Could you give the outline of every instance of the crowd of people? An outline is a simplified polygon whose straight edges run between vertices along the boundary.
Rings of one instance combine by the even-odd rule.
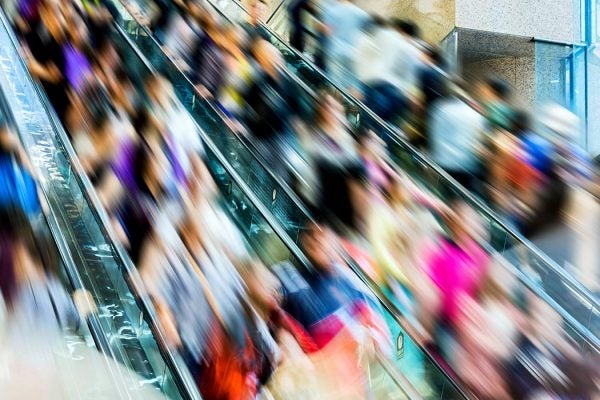
[[[439,199],[394,167],[376,128],[349,124],[343,104],[326,88],[320,91],[312,108],[306,111],[280,52],[265,39],[268,34],[260,23],[264,0],[252,1],[249,20],[239,25],[226,22],[205,1],[158,2],[148,24],[166,53],[176,61],[195,84],[197,93],[218,105],[232,134],[243,134],[278,175],[289,181],[309,207],[317,223],[304,227],[300,242],[311,268],[299,268],[287,262],[267,267],[253,254],[219,201],[219,191],[204,160],[204,150],[194,121],[180,103],[170,82],[160,75],[132,71],[112,37],[113,3],[42,0],[19,0],[14,22],[27,53],[30,71],[39,80],[68,131],[80,161],[113,221],[113,228],[139,270],[170,346],[180,351],[203,396],[208,399],[246,399],[268,394],[276,398],[367,398],[370,394],[368,365],[376,352],[392,358],[392,334],[372,295],[346,264],[350,258],[397,303],[417,344],[438,353],[469,391],[484,399],[593,398],[598,395],[598,365],[566,333],[558,313],[518,282],[505,260],[481,247],[488,229],[471,208],[458,198]],[[549,140],[531,130],[507,102],[507,87],[493,78],[481,86],[486,112],[476,112],[461,91],[462,83],[448,80],[439,70],[440,56],[423,46],[412,23],[374,19],[346,0],[336,0],[323,10],[324,65],[336,82],[360,96],[378,113],[392,122],[425,120],[423,145],[456,179],[489,198],[524,230],[529,217],[525,205],[548,204],[540,198],[557,179],[580,184],[590,173],[567,140]],[[396,363],[410,379],[425,361],[407,356]],[[574,127],[566,113],[553,127],[556,134]],[[373,63],[370,69],[352,59],[356,47]],[[448,130],[462,137],[448,139]]]

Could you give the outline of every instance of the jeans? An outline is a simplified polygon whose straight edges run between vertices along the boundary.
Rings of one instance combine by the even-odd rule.
[[[400,90],[392,84],[385,82],[378,82],[373,84],[367,85],[364,91],[365,104],[375,113],[385,121],[393,122],[403,115],[408,106],[408,102],[406,98]]]

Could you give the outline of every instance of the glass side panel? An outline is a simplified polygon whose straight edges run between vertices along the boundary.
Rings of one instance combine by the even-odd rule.
[[[88,203],[80,182],[50,117],[14,47],[5,20],[0,29],[0,83],[11,103],[20,131],[25,133],[22,139],[40,179],[41,187],[47,195],[51,208],[56,214],[60,229],[74,258],[85,286],[91,293],[98,307],[98,315],[102,329],[119,361],[142,377],[141,381],[128,383],[131,391],[151,385],[172,398],[184,398],[170,381],[170,375],[165,375],[166,365],[145,319],[139,317],[142,313],[128,287],[122,267],[112,250],[111,243],[104,234],[94,212]]]

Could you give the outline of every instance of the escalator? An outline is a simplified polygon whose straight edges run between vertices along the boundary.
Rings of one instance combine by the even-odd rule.
[[[191,81],[162,50],[149,31],[124,10],[123,29],[152,66],[166,76],[175,86],[177,95],[202,129],[203,140],[217,146],[212,151],[213,155],[220,153],[221,165],[214,164],[213,169],[226,197],[230,200],[228,204],[241,228],[262,258],[271,264],[290,257],[290,249],[297,254],[296,258],[302,260],[302,255],[297,248],[298,236],[310,215],[294,193],[287,188],[253,152],[252,145],[228,129],[218,108],[208,100],[198,96]],[[590,322],[583,317],[580,322],[567,312],[527,275],[514,266],[524,267],[522,255],[516,253],[515,245],[505,241],[501,251],[496,251],[488,245],[488,249],[505,256],[512,265],[504,266],[520,279],[521,285],[546,301],[560,313],[567,330],[580,345],[580,351],[597,353],[600,348],[596,335],[591,333],[582,322]],[[409,158],[405,149],[405,159],[397,159],[419,182],[437,193],[445,192],[452,181],[441,171],[433,167],[417,154]],[[403,335],[410,329],[403,319],[403,315],[386,294],[377,288],[372,282],[367,282],[389,312],[391,321],[400,320],[407,329],[394,332]],[[444,370],[435,354],[423,349],[424,357],[436,371],[447,379],[448,386],[455,389],[457,397],[465,393],[450,377],[451,371]],[[503,232],[494,219],[486,218],[492,230]],[[401,370],[410,369],[411,365],[400,357],[397,363]],[[355,265],[356,273],[364,280],[369,280]],[[412,384],[419,389],[419,379],[413,376]],[[478,204],[474,198],[465,197],[472,204]],[[253,204],[250,208],[245,196],[249,196]],[[588,304],[589,311],[594,312],[593,306]],[[402,146],[404,142],[398,141],[396,146]],[[431,396],[440,395],[439,390]],[[458,195],[469,196],[458,191]],[[223,172],[224,164],[228,167]],[[406,374],[410,381],[411,374]]]
[[[470,205],[485,222],[490,232],[490,238],[482,238],[483,245],[505,257],[521,277],[526,285],[531,287],[541,296],[558,305],[564,310],[565,317],[572,319],[590,332],[597,340],[600,336],[600,303],[596,297],[570,274],[502,220],[496,213],[460,185],[443,170],[407,142],[402,131],[382,120],[351,95],[339,90],[328,78],[303,55],[294,50],[276,34],[271,32],[270,41],[281,51],[292,74],[292,78],[306,95],[305,103],[316,98],[316,89],[324,85],[335,92],[342,100],[349,115],[349,123],[372,127],[376,132],[384,132],[390,155],[396,167],[408,173],[411,178],[442,199],[449,198],[460,198]],[[247,21],[248,15],[237,1],[233,1],[213,3],[218,11],[227,19],[238,22]]]
[[[207,164],[222,193],[224,205],[249,243],[265,264],[271,265],[289,262],[301,268],[308,268],[307,260],[298,245],[299,235],[306,221],[306,210],[298,207],[296,196],[280,186],[277,178],[268,173],[263,164],[253,156],[246,143],[228,131],[218,112],[196,96],[193,87],[158,46],[154,39],[145,33],[145,29],[123,10],[124,16],[122,30],[131,46],[131,54],[125,50],[124,57],[134,71],[158,71],[170,79],[180,100],[198,125],[201,138],[205,146]],[[403,327],[406,323],[396,307],[378,295],[386,321],[398,344],[398,353],[409,353],[419,364],[412,363],[409,358],[393,367],[383,355],[378,356],[378,366],[384,369],[384,382],[392,382],[396,392],[401,393],[410,398],[466,398],[465,392],[440,365],[437,359],[427,351],[419,347],[409,334],[410,328]],[[373,382],[373,392],[379,393],[381,383]],[[425,379],[435,382],[435,386],[430,386]],[[380,394],[375,398],[387,398],[388,395]],[[396,368],[401,364],[400,373]]]
[[[599,309],[593,299],[565,272],[541,254],[526,241],[503,225],[486,206],[457,186],[450,177],[398,137],[389,127],[384,127],[394,139],[396,165],[409,173],[412,178],[428,190],[443,198],[450,193],[463,199],[476,209],[492,232],[492,237],[481,244],[493,254],[503,256],[507,262],[502,264],[511,274],[515,274],[523,287],[548,303],[561,315],[565,329],[578,343],[583,354],[590,352],[595,354],[599,352],[598,327]],[[168,56],[163,53],[150,32],[129,15],[124,25],[131,39],[157,70],[161,71],[174,83],[179,97],[206,134],[222,153],[226,160],[250,190],[255,200],[259,200],[262,208],[276,218],[281,228],[291,242],[296,242],[304,224],[310,216],[295,194],[290,191],[253,151],[252,146],[227,128],[217,107],[206,99],[197,96],[191,81]],[[272,241],[262,239],[273,234],[268,228],[261,232],[254,213],[250,213],[243,220],[243,225],[247,226],[249,238],[258,246]],[[380,299],[396,317],[403,315],[382,291],[371,285]],[[384,124],[367,111],[360,109],[359,103],[360,119],[371,118],[373,123]],[[239,202],[234,198],[232,202],[236,208],[245,207],[246,202]],[[238,191],[237,187],[226,185],[226,193]],[[273,257],[273,248],[269,247],[265,257]],[[285,246],[289,249],[291,245],[275,247],[285,254]],[[311,90],[306,83],[300,82],[310,95]],[[357,267],[356,273],[368,280]],[[252,240],[252,234],[259,236],[260,240]],[[436,355],[429,354],[433,360]]]
[[[99,206],[99,202],[88,180],[84,176],[65,133],[41,89],[31,78],[20,54],[17,42],[5,16],[0,13],[0,86],[7,98],[22,142],[39,178],[41,188],[47,198],[52,217],[50,227],[55,238],[59,236],[63,239],[58,247],[63,256],[67,254],[70,260],[65,263],[78,278],[72,282],[90,291],[98,310],[92,329],[104,353],[140,376],[136,382],[127,381],[123,382],[122,398],[132,398],[126,393],[144,390],[157,391],[172,399],[200,399],[198,392],[178,358],[166,346],[149,301],[142,296],[136,271],[122,249],[112,238],[109,222]]]
[[[252,246],[266,263],[274,262],[273,247],[278,249],[277,261],[285,261],[302,266],[304,257],[292,241],[285,233],[269,210],[265,209],[246,183],[249,179],[242,179],[234,169],[228,164],[219,150],[205,133],[201,131],[206,151],[207,165],[221,188],[224,202],[231,215]],[[411,381],[406,378],[391,365],[383,355],[378,355],[369,365],[369,383],[372,394],[378,398],[396,397],[414,399],[422,398],[420,392],[414,389]],[[125,67],[142,76],[152,73],[154,69],[134,44],[129,36],[117,36],[113,39],[122,51]],[[78,167],[72,176],[89,187],[89,181],[82,173],[70,144],[61,130],[56,138],[60,141],[60,150],[69,156],[69,161]],[[164,379],[169,386],[159,385],[154,381],[153,383],[170,397],[181,398],[186,392],[167,392],[167,389],[176,389],[177,381],[169,383],[168,377]],[[89,246],[100,247],[103,239],[108,241],[111,237],[109,228],[103,228],[106,236],[96,236],[93,241],[88,242]],[[453,387],[441,371],[438,380],[446,393],[452,393]],[[129,261],[117,244],[111,240],[110,244],[118,253],[120,260]],[[94,208],[101,222],[105,223],[106,219],[100,206]],[[136,275],[133,269],[122,271],[135,280]],[[72,233],[73,229],[67,225],[60,229]],[[399,326],[394,318],[390,317],[390,325]],[[91,198],[95,196],[92,188],[86,191]],[[54,120],[54,127],[60,128],[59,121]],[[113,283],[107,283],[106,289],[110,289]],[[179,370],[182,380],[187,377]],[[457,395],[446,398],[463,398]],[[170,354],[176,361],[178,355]],[[149,335],[145,338],[149,341],[153,337]],[[431,366],[430,370],[435,371],[435,366]],[[156,328],[160,335],[160,326]]]

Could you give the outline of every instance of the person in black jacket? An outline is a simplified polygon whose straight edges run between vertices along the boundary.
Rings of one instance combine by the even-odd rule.
[[[244,96],[245,107],[242,113],[242,119],[259,151],[268,163],[276,172],[285,174],[285,156],[292,125],[292,119],[298,114],[300,106],[296,94],[295,87],[283,70],[284,66],[281,55],[277,49],[266,41],[259,38],[252,47],[252,54],[256,68],[253,80]]]

